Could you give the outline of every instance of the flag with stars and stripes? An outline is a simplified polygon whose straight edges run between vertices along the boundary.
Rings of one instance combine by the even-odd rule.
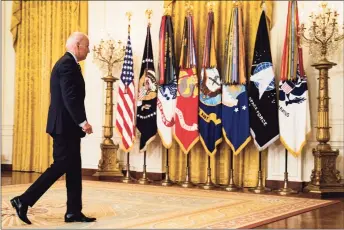
[[[199,108],[199,126],[200,140],[205,150],[208,155],[214,155],[217,151],[217,147],[222,141],[222,132],[221,111],[222,107],[221,102],[221,79],[217,67],[215,44],[214,11],[209,11],[208,16],[205,38],[205,44],[203,54],[203,60],[201,74],[200,85]]]
[[[309,104],[307,80],[303,65],[302,50],[298,35],[298,27],[299,25],[297,1],[289,1],[288,8],[287,22],[281,68],[281,77],[279,85],[279,118],[280,138],[281,142],[288,151],[290,153],[295,156],[299,156],[307,140],[307,136],[311,131],[309,111]]]
[[[273,69],[268,30],[264,9],[261,14],[260,20],[256,37],[252,67],[251,68],[251,74],[248,92],[248,97],[250,112],[250,130],[256,146],[259,151],[262,151],[279,138],[279,130],[278,115],[277,98],[275,84],[275,78]]]
[[[166,149],[170,148],[172,146],[173,136],[173,131],[175,122],[174,118],[176,105],[177,91],[177,75],[176,64],[174,48],[174,37],[172,21],[172,17],[169,15],[164,15],[161,20],[160,33],[159,66],[159,70],[160,74],[159,79],[159,86],[157,104],[157,122],[158,132],[161,139],[162,143]]]
[[[137,111],[137,128],[141,134],[140,141],[140,152],[146,151],[148,144],[155,138],[157,131],[156,109],[157,103],[157,89],[158,89],[154,65],[152,45],[150,29],[150,24],[147,27],[147,32],[144,50],[142,61],[139,81],[138,86]]]
[[[120,147],[126,152],[129,152],[132,148],[134,144],[135,136],[135,89],[134,82],[133,61],[133,57],[131,43],[130,35],[129,33],[125,54],[124,61],[120,78],[118,92],[119,95],[117,103],[116,129],[121,138],[122,143]]]
[[[232,10],[231,21],[230,19],[229,30],[225,50],[222,78],[222,118],[223,127],[222,129],[225,140],[232,150],[234,154],[239,154],[251,139],[249,121],[249,110],[246,86],[246,76],[245,55],[243,25],[243,21],[241,5],[236,5]]]

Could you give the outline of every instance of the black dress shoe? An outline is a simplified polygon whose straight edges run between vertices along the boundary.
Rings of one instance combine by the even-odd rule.
[[[96,221],[96,218],[88,217],[87,217],[82,213],[76,214],[70,213],[66,213],[65,216],[65,222],[92,222]]]
[[[28,205],[22,203],[18,196],[14,198],[10,200],[10,201],[12,205],[16,210],[18,217],[24,222],[28,224],[31,224],[31,222],[27,217],[27,215]]]

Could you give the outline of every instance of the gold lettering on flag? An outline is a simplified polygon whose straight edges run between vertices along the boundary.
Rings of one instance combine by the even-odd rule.
[[[211,123],[209,122],[212,121],[216,124],[214,125],[217,125],[221,123],[221,119],[219,118],[217,118],[217,114],[215,113],[207,114],[201,109],[199,109],[199,114],[207,123]]]

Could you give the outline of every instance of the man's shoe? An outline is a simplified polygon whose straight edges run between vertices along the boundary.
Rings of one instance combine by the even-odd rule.
[[[88,217],[87,217],[82,213],[80,212],[79,214],[67,213],[65,215],[65,222],[92,222],[96,221],[96,218]]]
[[[15,207],[18,216],[21,220],[27,224],[31,224],[31,222],[27,217],[27,215],[28,205],[22,203],[18,196],[10,200],[10,201],[12,205],[14,209]]]

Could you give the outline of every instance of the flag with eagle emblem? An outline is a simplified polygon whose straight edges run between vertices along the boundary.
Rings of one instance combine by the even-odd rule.
[[[137,111],[137,128],[141,134],[140,141],[140,152],[146,151],[148,144],[155,138],[157,131],[156,113],[157,97],[157,88],[158,90],[155,74],[152,45],[151,39],[150,28],[150,24],[147,27],[147,33],[141,68],[139,81],[138,86]]]
[[[205,150],[208,155],[213,155],[216,153],[217,147],[222,141],[222,134],[221,111],[222,107],[221,102],[221,79],[217,67],[215,44],[214,14],[214,11],[208,12],[207,27],[205,37],[205,43],[203,55],[203,59],[200,84],[199,109],[199,130],[201,142]]]
[[[198,121],[198,80],[196,68],[196,56],[195,47],[193,15],[189,15],[185,17],[183,34],[181,55],[177,91],[177,100],[175,114],[175,131],[174,136],[182,151],[187,154],[190,150],[197,142],[199,140]]]
[[[176,63],[174,49],[174,37],[172,21],[172,17],[169,15],[163,15],[160,28],[159,61],[159,86],[157,104],[157,122],[158,132],[163,144],[166,149],[170,148],[172,146],[173,134],[173,130],[175,122],[174,118],[175,112],[177,93],[177,88]]]

